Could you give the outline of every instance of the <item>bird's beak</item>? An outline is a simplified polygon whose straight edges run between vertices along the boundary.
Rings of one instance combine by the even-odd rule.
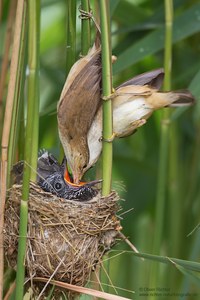
[[[74,185],[79,186],[86,184],[85,183],[85,182],[80,181],[80,177],[81,178],[79,173],[74,172],[76,173],[73,174],[73,181]]]
[[[76,172],[73,176],[73,180],[69,173],[68,168],[67,160],[65,159],[62,164],[64,164],[64,178],[67,183],[75,186],[80,186],[84,184],[86,182],[80,182],[80,176],[77,172],[77,175]]]
[[[96,180],[88,182],[85,182],[84,185],[88,186],[92,186],[97,185],[97,184],[102,182],[102,179],[98,180]]]

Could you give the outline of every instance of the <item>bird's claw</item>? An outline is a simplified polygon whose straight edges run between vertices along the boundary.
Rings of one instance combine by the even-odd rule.
[[[112,143],[114,139],[116,136],[117,135],[113,132],[111,136],[112,137],[106,138],[102,136],[101,138],[101,141],[105,142]]]
[[[92,20],[93,16],[92,10],[88,11],[84,11],[84,10],[80,8],[82,7],[79,7],[79,11],[80,13],[79,18],[82,19],[90,19],[91,18]]]
[[[80,14],[79,17],[80,19],[85,20],[89,19],[93,20],[94,23],[96,27],[99,32],[100,34],[101,32],[101,31],[100,27],[98,23],[95,19],[93,15],[93,14],[92,10],[88,11],[86,11],[80,8],[82,7],[80,5],[79,10]]]
[[[115,91],[113,88],[113,93],[109,94],[111,95],[103,96],[102,94],[101,99],[104,101],[112,100],[115,96]]]

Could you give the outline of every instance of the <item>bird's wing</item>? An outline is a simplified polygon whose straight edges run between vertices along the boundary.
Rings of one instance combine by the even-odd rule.
[[[127,102],[133,101],[139,98],[146,98],[150,96],[157,90],[152,88],[148,86],[133,85],[129,85],[127,86],[123,86],[116,90],[113,97],[113,106],[114,108],[118,107],[123,104]]]
[[[118,89],[122,87],[133,85],[140,85],[142,86],[147,85],[157,89],[160,89],[163,82],[164,74],[164,69],[160,68],[149,72],[146,72],[136,76],[129,80],[123,83],[118,87],[116,88]]]
[[[97,50],[95,54],[93,54],[91,58],[73,80],[73,81],[67,90],[65,88],[65,92],[66,93],[62,92],[60,100],[58,107],[58,126],[68,127],[69,132],[69,126],[72,133],[68,132],[71,136],[75,137],[78,127],[82,136],[86,135],[90,127],[101,101],[100,94],[101,70],[101,51]]]

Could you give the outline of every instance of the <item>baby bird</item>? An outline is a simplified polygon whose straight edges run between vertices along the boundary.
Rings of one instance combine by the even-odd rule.
[[[49,192],[55,195],[60,198],[71,200],[82,201],[87,201],[97,195],[98,191],[94,186],[101,181],[97,180],[86,183],[82,183],[81,185],[76,185],[70,182],[70,175],[67,179],[64,175],[68,174],[66,168],[66,159],[64,158],[61,165],[54,156],[46,151],[40,151],[39,153],[37,169],[37,183],[44,191]],[[25,162],[21,161],[13,166],[12,173],[14,179],[14,183],[20,184],[23,178],[23,168]]]
[[[45,191],[54,194],[59,197],[70,200],[85,201],[89,200],[95,196],[98,192],[97,189],[92,188],[100,181],[93,181],[79,185],[76,185],[65,179],[65,174],[67,174],[66,165],[66,159],[64,158],[61,166],[54,156],[46,151],[44,151],[39,155],[38,159],[37,174],[38,174],[37,178],[37,182],[40,187]],[[67,178],[70,180],[70,177]]]

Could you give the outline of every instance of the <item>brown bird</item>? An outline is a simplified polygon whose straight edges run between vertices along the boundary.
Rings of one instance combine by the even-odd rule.
[[[68,162],[72,171],[74,182],[78,184],[86,171],[95,164],[101,154],[102,146],[102,107],[100,99],[101,85],[101,58],[100,48],[94,50],[94,46],[92,51],[84,58],[87,62],[81,60],[76,63],[70,72],[58,105],[58,124],[60,137],[65,153]],[[160,92],[159,90],[162,84],[164,76],[163,68],[141,74],[127,81],[119,86],[112,95],[113,107],[113,132],[115,137],[124,137],[134,133],[137,128],[145,124],[147,120],[155,110],[165,107],[174,106],[172,107],[190,105],[194,102],[194,98],[189,91],[182,91]],[[82,70],[77,70],[80,63]]]
[[[87,167],[89,162],[89,152],[87,140],[87,135],[96,113],[100,106],[101,98],[101,59],[100,38],[97,36],[94,46],[89,52],[88,55],[82,58],[75,63],[71,69],[61,95],[57,109],[58,127],[60,139],[69,165],[72,171],[74,183],[78,184],[81,177],[83,168]]]
[[[165,107],[177,107],[190,105],[194,103],[194,98],[189,91],[179,91],[161,92],[159,91],[164,77],[164,73],[163,69],[153,70],[139,75],[124,83],[118,87],[112,97],[113,105],[113,133],[114,137],[124,137],[133,134],[137,128],[145,124],[147,120],[155,110]],[[86,168],[82,168],[82,175],[92,166],[93,166],[100,156],[102,148],[102,108],[101,106],[95,117],[88,134],[89,158],[89,162]]]

